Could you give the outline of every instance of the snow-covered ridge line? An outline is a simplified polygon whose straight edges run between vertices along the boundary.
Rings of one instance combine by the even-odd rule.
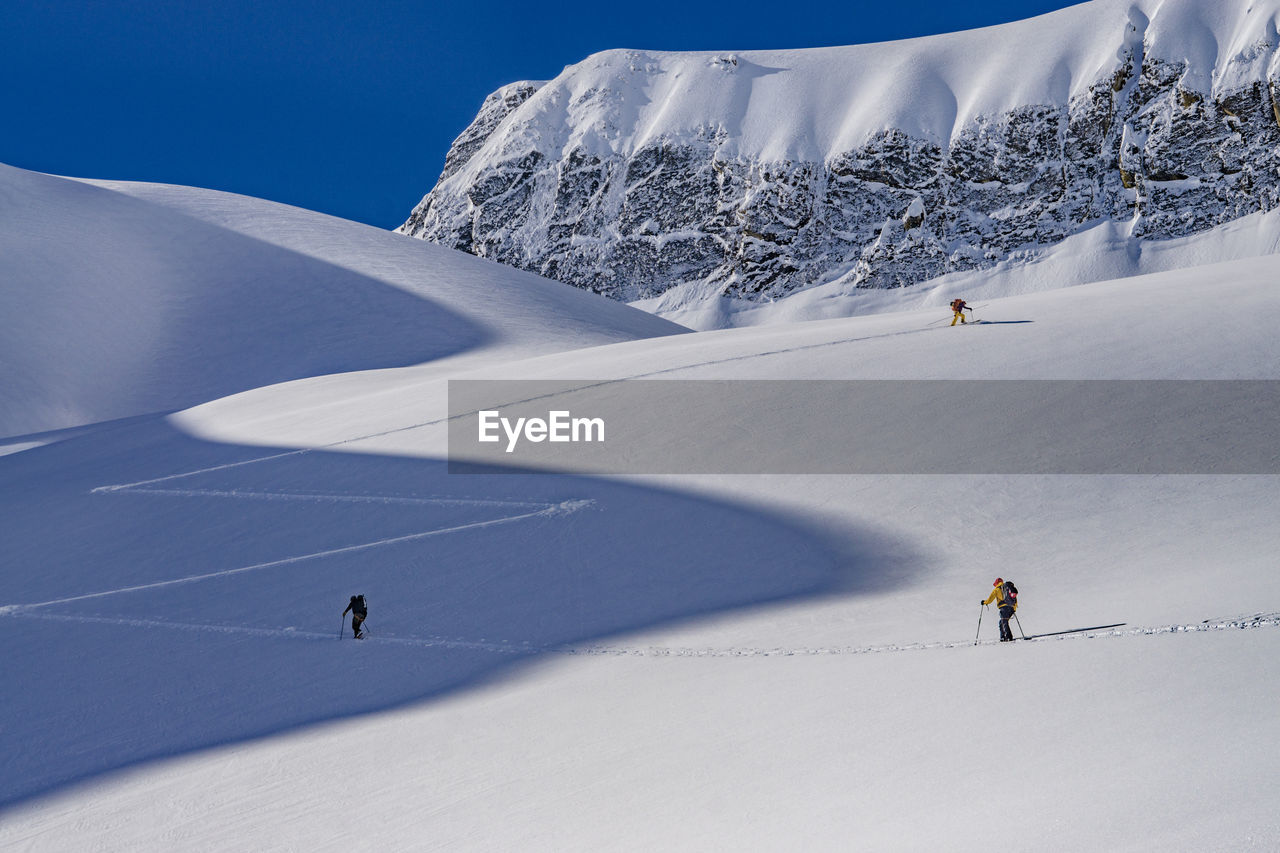
[[[0,164],[0,198],[5,226],[0,231],[0,395],[0,436],[28,447],[56,431],[151,413],[175,411],[240,392],[294,379],[456,358],[482,359],[499,343],[514,357],[686,331],[652,316],[550,281],[334,217],[237,195],[187,187],[58,178]]]
[[[732,153],[764,161],[829,161],[888,128],[940,144],[956,140],[973,122],[1030,105],[1068,106],[1074,98],[1089,95],[1099,81],[1114,82],[1116,73],[1152,58],[1180,66],[1179,89],[1213,95],[1276,76],[1280,3],[1272,0],[1095,0],[1030,19],[961,32],[884,43],[794,50],[668,52],[614,48],[591,56],[547,82],[523,81],[505,86],[487,98],[474,123],[454,142],[455,155],[481,141],[484,148],[507,147],[535,135],[566,153],[579,149],[590,155],[635,154],[657,141],[690,141],[719,125],[731,139]],[[465,166],[467,156],[445,169],[445,178]]]
[[[515,84],[495,94],[455,145],[441,179],[399,230],[631,302],[676,290],[683,306],[724,298],[771,301],[815,285],[840,283],[852,288],[893,288],[1024,257],[1108,221],[1138,239],[1167,239],[1191,235],[1280,204],[1276,152],[1280,147],[1280,0],[1201,2],[1197,0],[1097,0],[1031,20],[950,35],[848,48],[711,54],[611,51],[591,57],[546,84]]]

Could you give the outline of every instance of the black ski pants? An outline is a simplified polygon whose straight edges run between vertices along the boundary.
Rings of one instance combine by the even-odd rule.
[[[1010,641],[1014,640],[1009,621],[1014,616],[1014,608],[1011,606],[1003,606],[999,608],[1000,617],[999,624],[1000,635],[1001,641]]]

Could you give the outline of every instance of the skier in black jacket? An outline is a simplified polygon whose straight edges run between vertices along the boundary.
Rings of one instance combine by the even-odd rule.
[[[361,594],[352,596],[347,607],[343,612],[344,617],[348,611],[352,613],[352,627],[355,639],[362,639],[364,635],[361,630],[361,625],[367,617],[367,609],[363,594]]]

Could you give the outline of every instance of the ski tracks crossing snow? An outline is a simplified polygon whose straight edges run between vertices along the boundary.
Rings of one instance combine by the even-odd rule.
[[[548,655],[667,658],[738,658],[848,656],[967,648],[975,645],[971,640],[857,646],[731,647],[687,647],[568,644],[541,646],[526,642],[434,636],[395,636],[379,634],[363,641],[373,646],[384,644],[425,648],[462,648],[506,655]],[[0,616],[5,616],[67,622],[114,625],[123,627],[228,634],[288,640],[333,642],[333,633],[298,630],[294,628],[260,628],[240,625],[184,622],[44,612],[39,609],[56,601],[38,605],[12,605],[0,607]],[[1280,627],[1280,612],[1200,622],[1125,628],[1034,638],[1019,642],[1043,643],[1091,639],[1219,632]],[[977,645],[995,646],[997,641],[987,640]]]
[[[129,627],[244,634],[263,637],[313,641],[334,639],[333,634],[286,629],[52,613],[44,610],[55,605],[202,581],[447,534],[533,519],[570,514],[595,503],[591,500],[568,500],[552,503],[512,499],[407,496],[310,492],[278,492],[230,489],[187,489],[159,487],[163,483],[340,447],[368,439],[445,423],[457,416],[448,416],[371,434],[357,436],[319,446],[286,451],[130,483],[103,485],[90,490],[97,494],[129,493],[173,497],[215,497],[244,500],[381,503],[387,505],[442,505],[517,509],[521,512],[442,528],[437,528],[208,573],[71,596],[36,603],[0,605],[0,616],[120,625]],[[550,654],[604,656],[757,658],[761,657],[854,655],[965,648],[976,644],[968,640],[838,647],[682,647],[606,645],[561,645],[541,647],[530,643],[465,638],[371,636],[367,642],[417,646],[478,649],[503,654]],[[1280,626],[1280,612],[1196,623],[1120,628],[1024,638],[1020,642],[1043,642],[1115,637],[1198,633]],[[582,385],[582,389],[671,374],[695,368],[927,331],[923,328],[830,341],[670,367]],[[983,641],[977,645],[995,645],[997,641]]]
[[[121,594],[140,592],[289,565],[308,560],[351,553],[438,536],[517,522],[538,517],[551,517],[574,512],[591,504],[590,500],[569,500],[550,504],[518,503],[526,510],[520,513],[385,538],[212,572],[63,597],[42,602],[0,607],[0,614],[26,611]],[[304,494],[276,493],[247,493],[228,492],[216,494],[239,498],[315,500],[333,500],[342,498],[330,495],[315,496]],[[184,497],[210,494],[202,489],[176,492]],[[488,505],[503,505],[500,501],[463,501]],[[390,500],[411,500],[422,503],[433,503],[432,499],[392,499]],[[359,500],[376,499],[371,496],[357,496]],[[443,499],[447,502],[456,503],[461,499]],[[161,495],[174,492],[158,491]]]
[[[540,502],[516,499],[416,496],[316,492],[265,491],[232,489],[169,488],[159,485],[211,473],[288,458],[310,452],[314,448],[305,448],[128,483],[104,485],[92,489],[90,493],[115,495],[134,494],[178,498],[218,498],[264,501],[347,502],[393,505],[448,506],[501,510],[509,513],[450,526],[431,528],[404,535],[389,537],[206,573],[62,597],[41,602],[0,606],[0,615],[30,614],[34,610],[75,602],[144,591],[269,569],[315,559],[358,552],[417,540],[523,521],[539,517],[552,517],[570,514],[593,504],[592,500],[572,499],[556,502]],[[136,623],[121,619],[122,624],[172,624],[146,622]]]

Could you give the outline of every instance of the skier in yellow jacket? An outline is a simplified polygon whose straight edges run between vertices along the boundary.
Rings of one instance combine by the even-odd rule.
[[[992,591],[986,599],[980,603],[985,606],[995,602],[999,608],[1000,618],[999,622],[1000,638],[1002,642],[1014,640],[1009,623],[1017,608],[1017,590],[1012,581],[1006,582],[1000,577],[994,580]]]

